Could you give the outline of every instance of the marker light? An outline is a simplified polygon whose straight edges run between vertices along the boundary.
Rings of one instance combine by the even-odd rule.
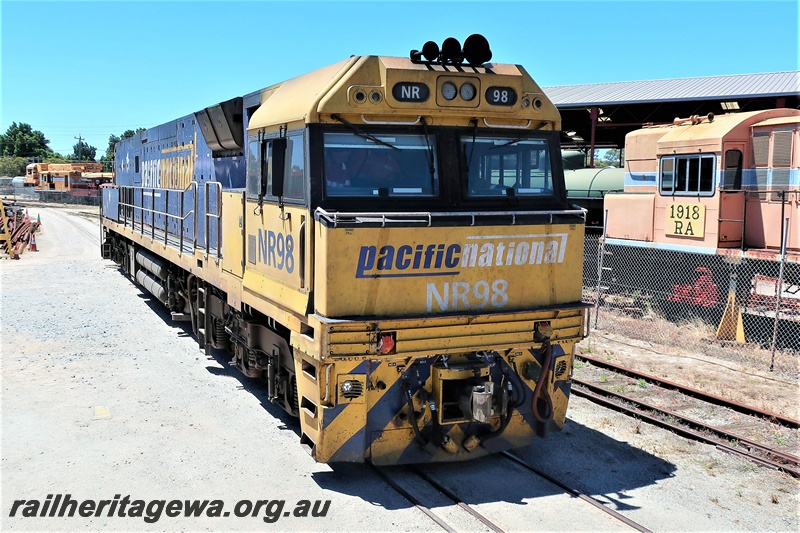
[[[378,351],[383,354],[388,354],[393,352],[396,344],[394,339],[391,334],[382,335],[382,336],[378,345]]]

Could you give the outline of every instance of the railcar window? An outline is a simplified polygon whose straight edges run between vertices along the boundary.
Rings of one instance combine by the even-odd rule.
[[[742,188],[742,165],[743,155],[741,151],[736,149],[727,150],[725,154],[725,165],[724,188],[727,190],[737,190]]]
[[[660,169],[661,193],[667,195],[698,196],[710,196],[714,195],[716,158],[712,153],[708,155],[666,156],[661,158]]]
[[[285,158],[283,199],[292,202],[305,200],[305,183],[304,142],[302,132],[288,134]],[[247,159],[247,194],[249,198],[257,198],[261,190],[261,174],[267,172],[268,162],[261,158],[269,156],[271,141],[269,140],[259,142],[256,137],[251,137],[248,142]],[[272,176],[268,174],[266,186],[266,197],[268,201],[276,202],[277,198],[271,196],[272,184]]]
[[[673,158],[663,158],[661,164],[661,188],[662,192],[672,193],[674,187],[674,168],[675,162]]]
[[[468,186],[468,196],[476,197],[497,196],[548,196],[553,194],[553,182],[550,158],[549,144],[546,139],[493,137],[474,137],[466,135],[461,137],[461,157],[467,172]]]
[[[260,144],[256,137],[250,139],[248,144],[247,161],[246,165],[247,171],[247,176],[246,180],[247,186],[247,193],[248,197],[255,197],[259,195],[260,181]]]
[[[302,200],[305,196],[304,163],[303,137],[301,133],[288,135],[287,147],[284,192],[284,197],[288,199]],[[271,182],[269,188],[271,190]]]
[[[373,139],[351,133],[324,133],[324,154],[326,195],[331,196],[348,196],[367,197],[380,196],[403,197],[429,197],[439,195],[439,181],[434,137],[415,134],[373,134]]]

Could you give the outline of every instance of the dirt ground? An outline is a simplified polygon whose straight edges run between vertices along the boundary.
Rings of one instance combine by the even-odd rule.
[[[800,421],[800,377],[797,354],[777,352],[779,372],[770,372],[771,352],[749,345],[737,345],[713,340],[713,331],[705,324],[691,323],[675,325],[658,318],[640,319],[601,310],[597,329],[579,345],[579,352],[717,395]]]
[[[224,354],[205,356],[183,326],[170,322],[167,312],[99,255],[99,225],[91,209],[40,207],[30,213],[42,213],[43,231],[37,240],[40,252],[28,252],[18,261],[0,261],[0,392],[1,440],[0,529],[5,530],[234,530],[437,531],[439,527],[362,465],[338,467],[315,463],[300,446],[298,423],[267,402],[265,390],[227,366]],[[795,531],[799,530],[800,486],[798,480],[618,414],[576,397],[572,399],[565,429],[518,451],[519,456],[654,531]],[[548,484],[504,467],[497,457],[478,461],[426,467],[431,475],[509,531],[551,530],[572,531],[623,530],[628,529]],[[655,343],[643,344],[605,326],[601,315],[600,327],[580,349],[621,362],[642,364],[643,370],[675,380],[688,374],[722,390],[735,389],[791,416],[797,411],[797,381],[689,350],[676,352]],[[221,499],[229,510],[239,500],[284,499],[288,507],[301,500],[331,500],[326,517],[281,516],[273,524],[256,517],[165,517],[151,523],[140,518],[99,516],[64,518],[9,516],[15,500],[43,500],[51,494],[70,494],[77,499],[111,499],[118,495],[144,499]],[[486,527],[443,501],[433,507],[460,531],[486,531]]]

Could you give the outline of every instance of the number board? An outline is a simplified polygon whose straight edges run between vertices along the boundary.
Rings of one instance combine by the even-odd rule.
[[[513,88],[507,87],[492,86],[487,89],[485,93],[486,101],[490,104],[494,105],[511,106],[515,104],[517,100],[517,93]]]
[[[706,206],[702,204],[682,204],[674,203],[667,206],[665,232],[667,235],[680,237],[704,237]]]
[[[394,85],[392,89],[392,94],[395,100],[402,102],[425,102],[429,97],[430,91],[426,84],[411,82],[399,82]]]

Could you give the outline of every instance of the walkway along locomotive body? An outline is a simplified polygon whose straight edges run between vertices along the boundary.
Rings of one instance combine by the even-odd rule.
[[[580,300],[585,212],[568,208],[559,152],[559,113],[521,66],[500,64],[459,65],[441,53],[427,61],[412,53],[412,59],[371,56],[356,57],[197,112],[128,138],[117,145],[117,186],[103,191],[104,253],[169,307],[175,319],[191,320],[201,346],[230,349],[234,364],[248,376],[266,379],[269,398],[300,419],[301,441],[317,461],[392,464],[466,459],[531,443],[533,435],[563,426],[568,401],[574,344],[584,336],[585,306]]]

